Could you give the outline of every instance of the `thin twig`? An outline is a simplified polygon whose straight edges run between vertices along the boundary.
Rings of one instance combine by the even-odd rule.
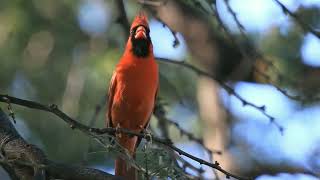
[[[213,6],[214,7],[210,6],[214,16],[215,16],[219,25],[224,31],[227,36],[234,45],[238,47],[241,53],[244,57],[252,59],[242,47],[235,39],[231,33],[222,21],[216,7],[215,0]],[[272,85],[280,92],[285,96],[293,100],[303,102],[307,100],[309,99],[296,95],[292,95],[290,94],[285,90],[279,87],[275,82],[271,80],[270,76],[267,75],[255,67],[254,66],[253,70],[266,80],[266,81]],[[261,53],[259,53],[250,43],[250,49],[257,52],[255,52],[251,54],[256,54],[256,56],[260,58],[270,67],[275,71],[279,78],[277,79],[284,79],[283,75],[280,72],[273,63],[269,60],[265,59]],[[243,37],[245,37],[248,42],[249,39],[247,36],[244,31],[244,27],[243,26],[238,19],[235,12],[232,9],[227,0],[225,0],[226,3],[229,11],[232,15],[240,30]],[[315,100],[315,101],[320,99],[319,97],[316,97],[311,99]],[[296,84],[295,82],[291,81],[289,82],[292,84]],[[209,2],[207,3],[213,3],[211,2],[207,1]],[[290,80],[289,78],[288,81]]]
[[[173,30],[170,28],[169,27],[169,26],[158,17],[155,17],[155,19],[161,23],[162,23],[163,27],[167,27],[170,32],[172,35],[174,39],[173,41],[173,45],[171,45],[175,48],[179,46],[180,44],[180,42],[177,36],[177,32]]]
[[[94,113],[91,119],[88,124],[89,127],[93,127],[97,120],[97,118],[99,115],[103,107],[105,106],[107,97],[105,95],[101,100],[99,104],[96,105]],[[91,141],[89,141],[87,150],[86,151],[83,156],[82,164],[86,165],[88,162],[88,155],[92,144]]]
[[[181,135],[185,136],[190,140],[195,142],[200,145],[208,152],[220,155],[223,153],[219,150],[212,150],[205,146],[203,139],[195,137],[192,133],[185,130],[176,122],[175,122],[171,119],[166,117],[166,114],[162,103],[158,101],[157,102],[156,107],[154,113],[154,114],[157,118],[159,122],[159,126],[161,126],[160,130],[164,131],[163,133],[165,138],[169,139],[169,136],[167,128],[168,128],[168,125],[172,125],[173,126],[178,130]],[[164,126],[166,127],[163,127]],[[166,130],[163,130],[164,129]]]
[[[260,106],[246,100],[235,91],[232,87],[220,80],[214,77],[214,75],[200,69],[188,63],[186,63],[183,61],[176,61],[165,58],[156,58],[157,60],[162,62],[174,64],[179,65],[186,68],[191,70],[195,72],[196,74],[206,76],[211,78],[217,81],[220,85],[223,88],[231,95],[235,96],[242,104],[244,106],[248,106],[253,108],[259,111],[260,112],[269,119],[271,123],[275,125],[279,130],[281,134],[283,133],[284,129],[280,124],[275,121],[275,118],[266,112],[266,108],[265,105]]]
[[[162,136],[163,137],[167,139],[171,138],[170,137],[168,128],[171,123],[168,119],[164,118],[166,117],[166,112],[164,108],[164,104],[159,98],[156,102],[156,105],[154,110],[154,114],[155,116],[158,120],[158,126]],[[186,168],[190,168],[192,170],[196,171],[201,177],[204,172],[205,171],[201,168],[198,168],[194,166],[180,156],[175,153],[172,149],[166,147],[166,149],[168,149],[169,154],[172,159],[174,159],[174,164],[175,162],[176,166],[179,166],[178,160],[181,164],[182,162],[181,168],[185,170]]]
[[[94,113],[91,119],[88,124],[89,127],[95,126],[94,125],[97,120],[97,118],[100,114],[101,110],[105,107],[107,99],[107,96],[103,96],[105,97],[101,98],[100,102],[96,105]]]
[[[40,180],[53,178],[58,179],[75,179],[82,180],[99,179],[103,180],[117,178],[115,179],[120,179],[108,173],[99,170],[80,166],[70,165],[59,163],[54,162],[48,159],[44,152],[36,146],[28,143],[18,132],[14,126],[10,121],[7,115],[0,109],[0,128],[1,126],[0,135],[0,162],[1,166],[5,166],[5,168],[9,174],[12,179],[33,179]],[[3,102],[3,97],[0,97],[1,101]]]
[[[194,136],[192,133],[185,130],[181,127],[180,126],[179,124],[173,121],[168,118],[165,118],[165,119],[168,123],[172,125],[177,129],[179,130],[180,134],[185,136],[190,140],[195,142],[204,148],[206,151],[212,153],[210,154],[215,154],[222,155],[222,151],[216,150],[212,150],[205,146],[203,140]]]
[[[225,174],[227,178],[232,177],[241,180],[246,180],[252,178],[246,178],[235,175],[225,170],[220,166],[218,162],[215,162],[214,164],[194,156],[176,147],[170,140],[166,139],[162,139],[152,135],[144,133],[137,133],[126,129],[120,128],[104,128],[102,129],[89,127],[75,120],[67,115],[63,112],[55,105],[44,105],[37,102],[21,99],[7,95],[0,94],[0,102],[6,102],[6,99],[9,99],[11,103],[23,106],[30,108],[49,112],[54,114],[64,121],[73,129],[77,129],[86,134],[90,136],[109,134],[122,133],[134,136],[145,139],[149,142],[152,138],[152,141],[166,146],[176,151],[179,154],[187,157],[199,163],[199,164],[203,164],[215,169]]]
[[[161,136],[165,138],[165,139],[169,139],[170,138],[169,131],[169,123],[166,119],[162,118],[166,116],[165,108],[164,110],[164,105],[159,98],[156,102],[156,105],[154,110],[154,114],[156,118],[158,121],[158,126],[161,133]],[[200,176],[204,173],[203,169],[195,167],[195,166],[191,164],[180,156],[176,154],[173,150],[167,147],[163,147],[166,148],[169,154],[169,155],[172,159],[174,164],[178,167],[180,166],[184,171],[186,168],[190,168],[192,170],[197,172]],[[177,162],[179,162],[183,165],[179,166],[181,165]],[[187,173],[186,170],[185,173]]]
[[[278,0],[274,0],[281,8],[284,13],[284,14],[288,14],[297,22],[304,31],[307,31],[311,33],[316,36],[316,37],[320,39],[320,31],[317,31],[311,27],[312,26],[308,24],[301,20],[299,16],[291,11],[282,3]]]
[[[227,7],[227,9],[230,13],[232,16],[238,27],[240,32],[243,36],[244,37],[248,40],[245,32],[245,28],[242,24],[237,17],[237,15],[233,9],[232,10],[230,3],[229,5],[229,0],[224,0],[225,3]]]
[[[223,153],[220,151],[216,150],[212,150],[207,147],[206,146],[203,141],[202,139],[196,137],[191,133],[185,130],[179,126],[179,124],[167,118],[166,117],[166,121],[170,124],[177,128],[179,131],[181,135],[183,135],[187,136],[188,139],[197,143],[202,146],[202,147],[205,151],[207,154],[209,158],[209,162],[213,163],[213,154],[217,154],[220,155]],[[215,173],[216,178],[219,178],[214,168],[213,170],[214,175]],[[204,171],[200,168],[199,170],[200,170]]]
[[[249,44],[251,51],[249,55],[235,39],[231,33],[222,21],[218,12],[216,8],[216,2],[213,3],[215,9],[211,6],[210,6],[213,12],[213,14],[216,18],[220,27],[222,28],[227,36],[235,46],[237,46],[243,56],[249,59],[259,58],[271,68],[278,77],[279,81],[282,81],[284,78],[289,83],[293,85],[296,85],[297,83],[289,77],[284,77],[284,76],[280,71],[274,64],[273,62],[267,59],[251,44],[249,39],[245,32],[245,28],[244,27],[239,20],[237,16],[237,15],[232,8],[229,3],[229,0],[224,0],[225,3],[230,14],[231,14],[239,29],[241,34]],[[309,99],[296,95],[292,95],[290,94],[285,90],[279,87],[276,83],[277,82],[272,81],[270,77],[256,68],[257,67],[253,67],[253,70],[259,74],[261,76],[267,80],[267,82],[274,86],[281,93],[285,96],[293,100],[303,102],[309,100]],[[320,100],[320,97],[316,97],[311,99],[315,101]]]
[[[166,3],[164,2],[166,1],[160,1],[162,0],[158,1],[146,0],[137,0],[137,2],[144,5],[155,6],[160,6]]]

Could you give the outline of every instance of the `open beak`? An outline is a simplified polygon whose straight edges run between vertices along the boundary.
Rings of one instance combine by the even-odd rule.
[[[136,38],[134,39],[147,39],[146,33],[146,29],[142,26],[139,26],[137,29],[134,37]]]

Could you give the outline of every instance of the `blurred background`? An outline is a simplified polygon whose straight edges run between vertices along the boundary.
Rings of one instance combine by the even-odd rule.
[[[163,127],[158,119],[153,117],[151,127],[155,134],[163,136],[164,127],[176,145],[187,152],[209,161],[210,157],[202,145],[183,135],[182,131],[188,131],[195,137],[202,140],[204,145],[213,151],[221,151],[222,153],[213,153],[213,159],[219,162],[223,168],[235,173],[261,180],[316,180],[320,172],[320,35],[320,0],[281,0],[284,6],[303,22],[303,27],[275,0],[192,0],[146,1],[143,8],[141,1],[131,0],[123,0],[125,11],[130,23],[138,11],[144,8],[149,12],[150,27],[155,56],[163,59],[158,61],[160,69],[160,98],[165,106],[166,117],[172,122]],[[0,93],[48,104],[55,103],[65,112],[82,123],[100,128],[104,127],[105,107],[103,107],[96,120],[91,122],[97,107],[104,99],[113,70],[123,51],[129,30],[124,30],[120,17],[123,12],[119,9],[119,0],[81,0],[77,1],[53,0],[1,0],[0,5]],[[38,145],[52,160],[74,164],[83,164],[113,173],[113,156],[104,151],[88,137],[75,130],[71,130],[66,124],[53,115],[40,111],[14,106],[17,122],[15,126],[28,142]],[[189,174],[206,179],[215,179],[215,173],[208,168],[185,158],[194,169],[190,168],[186,170]],[[211,74],[213,78],[199,74],[185,67],[180,63],[186,63]],[[228,84],[243,100],[223,88],[213,79]],[[248,103],[265,107],[265,112],[275,118],[267,118],[259,108],[252,108]],[[245,37],[233,17],[233,10],[244,29]],[[228,32],[221,27],[215,13],[219,14],[223,24],[228,28]],[[5,172],[1,172],[1,179],[9,179]],[[307,26],[313,29],[315,33],[305,30]],[[260,52],[262,56],[257,56],[254,51]],[[235,44],[230,38],[230,34],[235,39]],[[197,169],[206,170],[202,174]],[[0,104],[5,110],[6,104]],[[226,177],[220,174],[221,180]]]

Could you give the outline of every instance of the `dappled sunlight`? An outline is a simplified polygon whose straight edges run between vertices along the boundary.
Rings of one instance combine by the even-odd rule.
[[[153,42],[156,42],[153,44],[153,48],[155,56],[158,57],[168,58],[178,60],[184,60],[186,56],[187,50],[187,48],[183,38],[178,32],[177,37],[179,40],[180,44],[175,47],[173,45],[174,38],[172,34],[168,28],[164,26],[161,22],[160,22],[153,19],[151,20],[150,21],[150,35]]]
[[[47,61],[49,56],[53,49],[54,45],[54,38],[50,32],[46,31],[41,31],[32,35],[25,50],[24,49],[23,58],[23,62],[26,68],[31,71],[31,70],[35,70],[44,66],[44,65]]]
[[[248,101],[253,102],[260,106],[265,105],[266,111],[268,113],[275,117],[279,123],[280,123],[292,113],[295,109],[296,105],[287,97],[283,96],[277,89],[270,85],[258,84],[252,83],[240,82],[235,85],[235,90]],[[243,106],[243,103],[233,96],[228,94],[224,89],[221,89],[221,94],[222,100],[225,106],[234,114],[238,117],[244,120],[248,120],[252,119],[262,121],[266,124],[269,124],[269,119],[265,117],[262,113],[251,107],[247,106]]]
[[[126,160],[129,165],[136,168],[144,179],[211,179],[218,177],[223,180],[229,177],[248,177],[257,180],[316,180],[320,173],[320,63],[319,0],[219,0],[215,1],[197,0],[187,1],[181,0],[161,1],[143,0],[91,0],[69,1],[34,0],[30,1],[0,1],[0,137],[4,134],[21,140],[19,134],[26,140],[11,157],[6,157],[11,139],[0,138],[3,158],[20,158],[21,153],[30,158],[22,166],[29,169],[33,178],[37,167],[48,162],[32,158],[42,154],[53,163],[61,161],[67,168],[60,168],[61,172],[72,167],[85,166],[100,173],[114,177],[114,160],[119,157]],[[128,36],[136,37],[138,29],[145,46],[152,42],[155,61],[150,50],[141,57],[133,53],[144,49],[131,46],[136,38],[126,46]],[[145,22],[137,29],[127,27],[141,10],[148,15],[150,33]],[[120,146],[118,141],[123,134],[131,141],[132,137],[143,139],[135,152],[135,144],[130,148]],[[131,119],[148,105],[148,112],[143,115],[145,124],[136,126],[140,129],[135,132],[130,125],[137,123]],[[112,111],[122,103],[132,111],[118,110],[120,119],[112,118]],[[110,124],[110,120],[127,122],[130,126],[129,130]],[[116,70],[124,51],[130,53],[127,63]],[[20,151],[23,147],[32,148],[40,147],[39,153],[30,154]],[[39,169],[47,174],[54,174],[56,179],[62,178],[43,167]],[[15,160],[3,159],[3,163],[8,163],[15,167]],[[118,91],[117,99],[120,104],[113,103],[114,93]],[[137,71],[125,71],[140,66]],[[111,82],[111,76],[116,71],[116,77]],[[130,84],[134,91],[126,89]],[[8,176],[0,174],[1,180]],[[81,169],[85,174],[91,171]],[[152,84],[152,92],[147,88]],[[150,77],[158,73],[159,77]],[[119,79],[126,79],[123,84]]]
[[[80,27],[82,30],[90,35],[95,36],[103,35],[106,31],[111,20],[111,13],[110,8],[107,3],[101,0],[95,0],[87,1],[89,0],[84,0],[80,5],[78,15],[78,19]]]
[[[312,66],[319,67],[320,65],[320,59],[319,61],[320,53],[320,40],[311,34],[307,34],[304,39],[304,41],[301,50],[303,61],[306,64]]]
[[[284,131],[283,135],[261,114],[249,107],[245,107],[236,99],[228,95],[222,90],[221,94],[223,99],[224,104],[238,120],[235,123],[233,129],[233,139],[236,140],[234,152],[241,151],[241,148],[245,143],[247,156],[249,156],[253,159],[260,162],[276,165],[280,163],[285,163],[287,164],[294,163],[298,166],[308,169],[312,169],[310,159],[319,148],[317,144],[320,140],[319,132],[320,126],[320,122],[318,119],[320,116],[320,106],[316,104],[310,107],[301,108],[293,101],[284,96],[272,86],[243,83],[238,83],[235,87],[236,91],[243,96],[246,100],[266,105],[266,111],[276,117],[275,121],[279,122],[284,127]],[[264,143],[260,143],[262,139]]]

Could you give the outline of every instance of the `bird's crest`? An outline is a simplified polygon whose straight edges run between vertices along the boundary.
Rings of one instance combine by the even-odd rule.
[[[140,11],[133,21],[130,30],[131,28],[131,30],[140,25],[147,27],[149,27],[148,22],[147,14],[144,11]]]

